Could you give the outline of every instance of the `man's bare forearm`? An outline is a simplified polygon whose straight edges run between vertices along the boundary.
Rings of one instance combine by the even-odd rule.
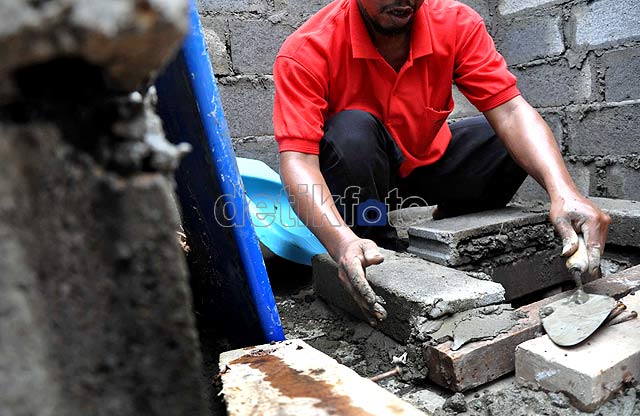
[[[298,216],[325,246],[332,257],[336,259],[341,246],[358,238],[344,222],[335,205],[325,181],[320,171],[318,156],[294,152],[282,152],[280,156],[281,176],[284,184],[287,189],[295,211]]]

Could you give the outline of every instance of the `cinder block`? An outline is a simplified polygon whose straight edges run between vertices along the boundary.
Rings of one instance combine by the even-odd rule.
[[[501,15],[506,15],[519,12],[528,9],[544,6],[551,6],[559,3],[563,0],[500,0],[498,8]]]
[[[563,59],[551,64],[546,64],[523,68],[512,68],[512,72],[518,77],[518,86],[524,98],[535,107],[546,107],[561,106],[586,102],[592,95],[592,78],[591,67],[588,60],[581,69],[570,68],[567,62]]]
[[[568,152],[573,155],[626,155],[638,152],[638,143],[640,143],[640,103],[618,106],[597,109],[590,109],[583,112],[577,112],[569,114],[568,121],[568,137],[567,142]]]
[[[608,44],[618,44],[624,41],[640,38],[640,8],[635,0],[600,0],[586,3],[577,4],[574,10],[576,44],[594,46]]]
[[[201,23],[205,40],[214,72],[216,76],[222,76],[231,75],[231,60],[226,45],[226,32],[225,28],[226,24],[225,20],[216,18],[206,17],[201,17]]]
[[[549,198],[546,192],[542,186],[537,183],[533,177],[528,176],[523,183],[517,192],[514,196],[513,201],[519,202],[530,201],[541,201],[548,202]]]
[[[330,0],[275,0],[275,6],[276,14],[270,17],[270,21],[279,21],[293,26],[298,27],[312,15],[332,1]]]
[[[564,264],[566,259],[561,256],[561,251],[559,248],[550,250],[536,252],[531,254],[519,256],[512,263],[499,265],[490,273],[492,281],[499,283],[505,288],[505,297],[506,301],[510,301],[543,289],[547,289],[565,281],[573,281]]]
[[[454,109],[449,117],[452,119],[456,119],[470,117],[480,115],[480,113],[467,99],[459,90],[455,83],[452,87],[452,94],[454,102]]]
[[[594,202],[612,218],[607,237],[607,243],[623,246],[640,248],[640,202],[629,200],[623,200],[603,198],[589,198]]]
[[[210,13],[220,14],[223,13],[240,13],[244,12],[259,13],[264,13],[269,10],[269,3],[262,0],[196,0],[198,10],[201,14]]]
[[[410,244],[409,251],[426,259],[443,265],[454,266],[459,266],[507,252],[519,250],[539,244],[541,238],[553,240],[553,232],[547,220],[547,214],[543,212],[529,212],[516,208],[508,207],[500,210],[488,211],[435,221],[428,221],[410,228],[409,233]],[[538,226],[539,230],[532,234],[528,228]],[[547,235],[551,229],[551,236]]]
[[[603,55],[604,76],[605,84],[605,98],[607,102],[635,99],[640,99],[640,82],[637,82],[637,77],[640,72],[640,48],[636,47],[617,51],[608,52]]]
[[[228,77],[219,79],[219,90],[225,114],[230,131],[231,137],[263,136],[273,135],[272,113],[274,89],[272,77],[250,77],[240,76],[238,77]]]
[[[554,112],[541,112],[540,114],[545,121],[547,123],[553,134],[557,144],[561,147],[563,142],[564,136],[563,118],[562,114]]]
[[[347,416],[370,415],[390,415],[425,416],[425,414],[408,403],[369,380],[360,376],[352,370],[300,340],[289,340],[278,343],[256,346],[225,352],[220,355],[219,365],[223,387],[222,391],[229,416],[248,416],[252,415],[275,416],[294,416],[305,415],[326,416],[339,414]]]
[[[640,170],[632,169],[620,164],[619,164],[606,167],[606,176],[605,180],[606,194],[608,197],[632,200],[640,200]]]
[[[261,160],[274,170],[279,173],[279,156],[278,145],[273,136],[266,136],[254,137],[250,136],[250,137],[238,139],[233,139],[233,146],[237,157],[249,158],[254,159]]]
[[[498,303],[504,301],[504,288],[497,283],[475,279],[462,272],[431,263],[408,254],[402,254],[382,249],[385,259],[383,264],[367,268],[367,278],[375,292],[385,300],[388,317],[379,327],[382,332],[401,342],[406,342],[410,337],[414,324],[419,317],[433,319],[449,314],[477,307]],[[313,284],[315,292],[328,302],[345,310],[356,316],[361,316],[359,309],[351,297],[342,286],[338,278],[337,265],[328,255],[320,255],[313,258]]]
[[[496,45],[507,61],[510,65],[524,63],[537,59],[561,54],[565,50],[561,30],[561,18],[557,15],[546,15],[529,17],[523,19],[515,19],[506,24],[501,24],[495,37]]]
[[[605,326],[585,342],[572,348],[562,348],[554,344],[547,335],[525,342],[517,347],[515,360],[516,376],[520,382],[536,383],[546,390],[563,392],[573,398],[575,406],[585,411],[593,411],[619,390],[633,380],[640,380],[640,344],[637,337],[640,332],[640,320],[636,319],[613,326]],[[640,312],[640,295],[629,295],[620,300],[627,305],[627,312],[633,311]]]
[[[293,28],[279,24],[274,24],[265,20],[231,20],[230,23],[231,56],[233,57],[233,67],[236,73],[245,74],[271,74],[276,55],[285,39],[293,32]]]

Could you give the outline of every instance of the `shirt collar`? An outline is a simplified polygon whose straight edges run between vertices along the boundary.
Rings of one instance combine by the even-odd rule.
[[[377,50],[368,34],[365,24],[358,7],[357,0],[350,0],[351,5],[349,11],[349,24],[353,58],[376,59],[380,59],[380,55]],[[427,17],[427,11],[428,3],[426,0],[416,14],[413,24],[411,36],[411,59],[415,59],[419,57],[431,54],[433,51],[432,47],[430,26]]]

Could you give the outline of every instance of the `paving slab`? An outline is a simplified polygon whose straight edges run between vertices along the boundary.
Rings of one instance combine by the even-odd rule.
[[[427,415],[370,380],[360,376],[350,369],[300,340],[290,340],[282,342],[229,351],[221,354],[219,364],[223,386],[222,391],[229,416],[246,416],[258,414],[264,416],[292,416],[307,415],[314,416],[343,415],[347,416],[392,415],[422,416]]]
[[[496,379],[515,370],[515,350],[518,345],[543,334],[543,330],[538,313],[541,308],[560,299],[570,296],[573,292],[561,293],[517,309],[525,318],[521,319],[518,324],[508,331],[490,340],[474,342],[463,346],[457,351],[451,349],[451,340],[435,346],[425,344],[424,351],[425,364],[428,369],[429,379],[439,385],[455,391],[466,391]],[[617,299],[621,298],[640,289],[640,265],[586,284],[584,289],[589,293],[612,296]]]
[[[562,348],[553,343],[547,335],[525,342],[517,347],[515,355],[516,377],[520,383],[535,383],[546,390],[565,393],[570,397],[577,408],[586,411],[593,411],[631,381],[640,379],[640,319],[636,319],[611,326],[602,327],[586,341],[572,348]],[[627,307],[627,312],[635,311],[640,313],[640,294],[633,294],[620,299]]]
[[[504,288],[498,283],[475,279],[460,271],[435,264],[407,253],[399,253],[382,249],[385,260],[382,264],[367,268],[367,278],[375,292],[385,300],[388,317],[379,327],[382,332],[401,342],[405,342],[409,339],[415,322],[420,319],[435,319],[445,315],[502,302],[504,298]],[[315,293],[331,304],[337,306],[356,316],[363,318],[359,309],[351,297],[342,286],[338,278],[337,264],[327,255],[320,255],[313,258],[313,282]]]
[[[611,222],[607,237],[607,243],[616,245],[640,248],[640,201],[624,200],[604,198],[589,198],[611,217]]]
[[[410,227],[408,231],[410,245],[408,251],[426,259],[442,265],[453,266],[460,266],[484,258],[499,255],[505,252],[516,251],[541,244],[541,239],[553,241],[554,237],[551,226],[548,222],[546,212],[532,212],[524,209],[512,207],[507,207],[502,209],[482,212],[434,221],[427,221]]]

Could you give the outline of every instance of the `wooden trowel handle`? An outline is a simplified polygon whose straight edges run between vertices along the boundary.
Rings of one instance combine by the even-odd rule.
[[[585,242],[583,236],[579,234],[578,237],[578,248],[575,253],[568,258],[566,262],[566,267],[571,271],[579,271],[583,273],[587,271],[589,263],[587,250]]]

